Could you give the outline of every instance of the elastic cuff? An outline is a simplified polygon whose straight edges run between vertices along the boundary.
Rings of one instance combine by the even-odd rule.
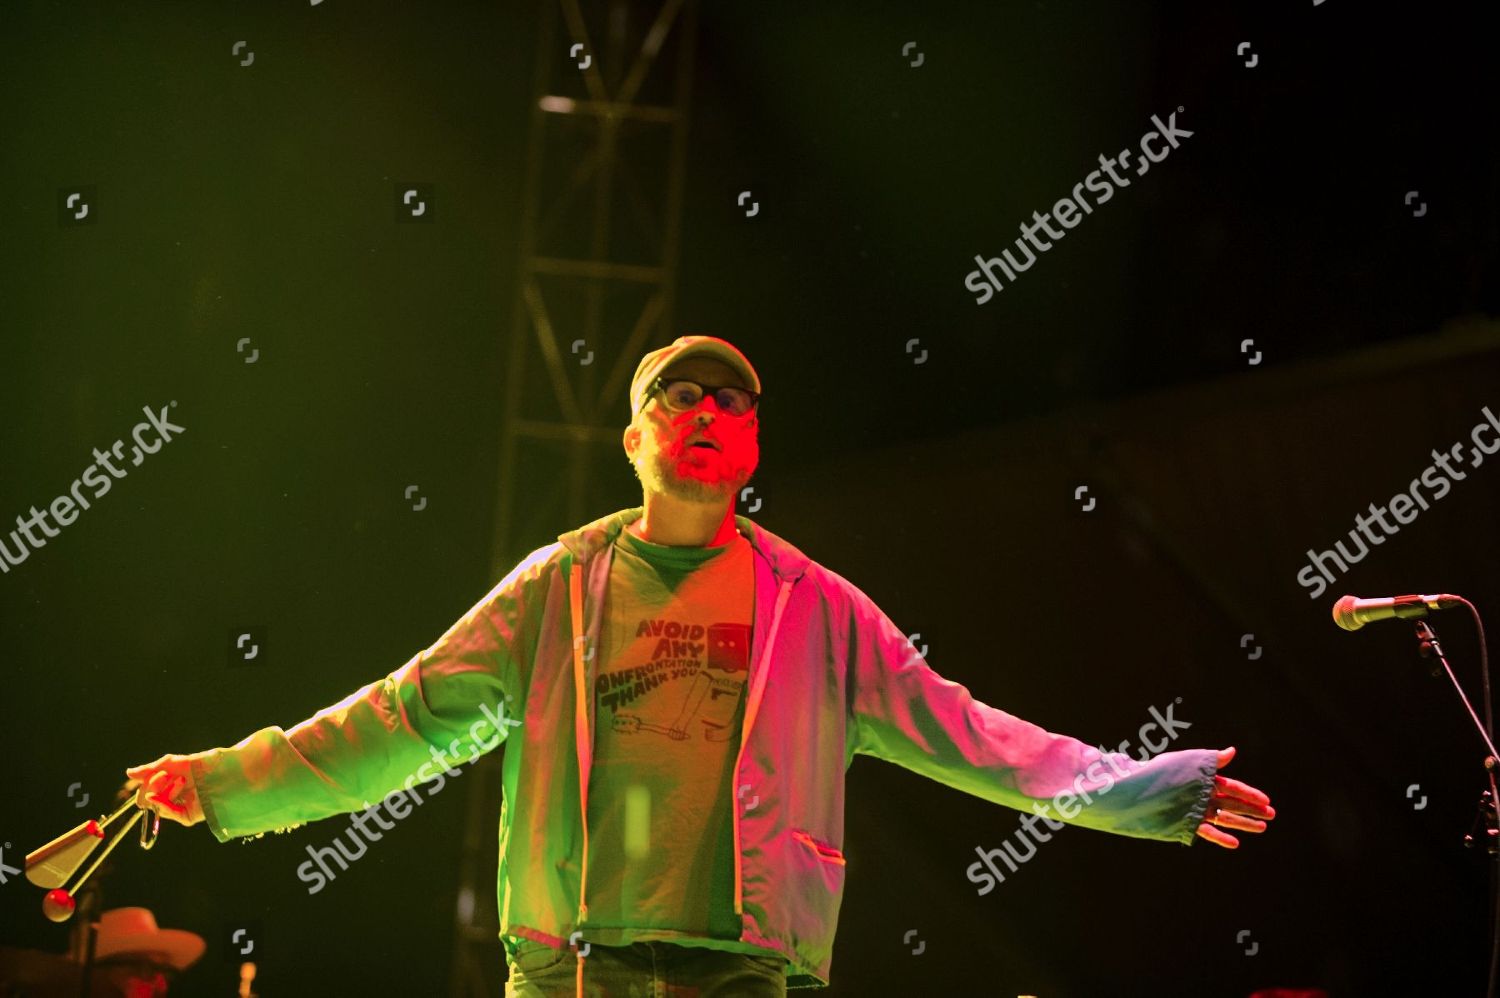
[[[1214,779],[1218,769],[1217,752],[1213,750],[1204,750],[1206,758],[1201,768],[1203,786],[1196,802],[1188,814],[1182,844],[1191,847],[1198,838],[1197,829],[1202,822],[1211,796],[1215,786]]]
[[[191,758],[189,764],[194,783],[194,788],[206,822],[215,838],[222,843],[228,841],[230,837],[223,828],[214,810],[210,797],[203,792],[207,774],[201,754]]]

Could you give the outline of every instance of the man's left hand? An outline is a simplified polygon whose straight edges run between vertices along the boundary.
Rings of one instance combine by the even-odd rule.
[[[1225,848],[1234,849],[1239,845],[1237,838],[1222,829],[1228,828],[1257,833],[1263,832],[1275,814],[1265,793],[1242,782],[1215,775],[1215,787],[1202,822],[1196,831],[1198,836]],[[1222,770],[1232,759],[1236,751],[1233,746],[1219,752],[1217,767]]]

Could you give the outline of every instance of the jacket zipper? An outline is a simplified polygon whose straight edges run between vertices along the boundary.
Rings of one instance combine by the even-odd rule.
[[[580,875],[580,891],[577,924],[581,926],[587,917],[586,888],[588,865],[588,834],[587,819],[588,785],[587,773],[591,767],[588,710],[591,699],[586,688],[586,676],[582,645],[585,639],[582,618],[582,567],[575,561],[571,563],[570,580],[570,600],[573,641],[573,663],[575,694],[575,743],[579,764],[579,784],[582,833],[582,857]]]
[[[784,607],[790,594],[792,581],[782,581],[773,613],[765,648],[761,651],[759,668],[754,673],[751,693],[743,719],[739,748],[733,769],[735,786],[731,786],[735,899],[735,914],[743,920],[743,894],[740,822],[739,775],[740,766],[748,741],[748,735],[757,713],[767,674],[767,668],[778,630]]]

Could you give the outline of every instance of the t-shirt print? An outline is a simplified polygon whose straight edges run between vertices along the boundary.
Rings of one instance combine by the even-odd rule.
[[[650,643],[648,664],[599,674],[596,690],[599,710],[609,714],[612,731],[623,735],[652,734],[678,741],[697,739],[709,742],[727,742],[735,733],[734,723],[749,671],[749,624],[731,622],[704,624],[657,618],[638,621],[635,646]]]
[[[718,947],[755,947],[738,941],[743,924],[734,911],[733,776],[747,699],[754,602],[754,554],[742,535],[717,548],[660,546],[622,532],[614,549],[604,601],[600,651],[591,690],[594,700],[594,758],[589,784],[587,914],[581,927],[592,942],[618,946],[645,939],[674,939],[689,945],[710,937]]]

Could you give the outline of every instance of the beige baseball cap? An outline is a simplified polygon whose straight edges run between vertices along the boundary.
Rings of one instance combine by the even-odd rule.
[[[760,381],[752,365],[742,352],[726,340],[707,335],[686,335],[678,338],[669,345],[647,353],[640,362],[632,379],[629,400],[632,414],[638,412],[657,377],[672,363],[693,356],[707,356],[722,361],[738,373],[745,382],[744,387],[758,394],[761,390]]]

